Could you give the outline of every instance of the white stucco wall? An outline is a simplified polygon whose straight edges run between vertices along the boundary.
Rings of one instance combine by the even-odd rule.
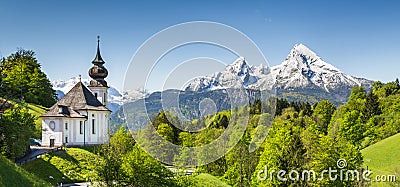
[[[62,144],[62,136],[63,138],[62,129],[62,118],[45,118],[47,119],[42,119],[42,146],[50,146],[50,139],[54,139],[54,146],[61,146]],[[54,123],[54,129],[50,128],[50,123]]]
[[[79,118],[69,118],[65,117],[61,118],[49,117],[42,117],[42,146],[50,146],[50,139],[52,138],[56,140],[54,146],[60,146],[64,145],[68,146],[79,145],[90,145],[103,144],[109,142],[109,135],[110,111],[78,111],[83,115],[87,115],[89,119]],[[54,122],[56,128],[52,129],[50,127],[50,122]],[[80,128],[80,121],[82,121],[83,129],[81,135]],[[93,124],[92,126],[93,119],[95,120],[94,133],[93,132]],[[65,128],[67,123],[68,129]],[[66,136],[68,141],[66,143]]]

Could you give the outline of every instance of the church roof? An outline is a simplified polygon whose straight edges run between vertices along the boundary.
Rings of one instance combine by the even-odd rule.
[[[84,86],[82,82],[78,82],[68,93],[49,109],[49,111],[45,114],[41,116],[44,117],[86,117],[81,115],[76,111],[80,110],[91,110],[106,111],[110,110],[102,104],[93,94],[86,86]]]

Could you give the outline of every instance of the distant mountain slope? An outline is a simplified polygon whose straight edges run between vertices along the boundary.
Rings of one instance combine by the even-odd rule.
[[[126,118],[128,118],[130,122],[135,122],[129,124],[130,129],[135,130],[140,129],[143,125],[148,123],[151,118],[163,109],[173,112],[178,115],[178,113],[181,120],[190,120],[202,116],[202,113],[199,108],[199,103],[204,99],[211,98],[215,104],[215,112],[229,109],[231,103],[227,94],[224,90],[215,90],[207,92],[195,92],[175,90],[166,90],[162,92],[155,92],[149,95],[148,97],[127,103],[111,116],[113,128],[112,130],[118,130],[120,124],[124,123]]]
[[[109,102],[108,107],[111,111],[115,111],[124,103],[136,100],[136,99],[143,98],[146,94],[145,92],[141,90],[125,91],[121,91],[116,88],[112,86],[111,85],[109,89],[108,100]],[[53,88],[56,92],[58,99],[60,99],[68,92],[80,81],[78,77],[74,77],[70,79],[65,81],[63,80],[55,80],[51,82],[53,86]],[[81,79],[82,83],[87,86],[88,84],[89,86],[89,79]]]

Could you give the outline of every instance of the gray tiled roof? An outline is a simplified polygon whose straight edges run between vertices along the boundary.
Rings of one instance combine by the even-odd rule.
[[[68,93],[49,109],[49,111],[45,114],[41,116],[43,117],[50,116],[55,117],[59,116],[60,117],[85,117],[75,111],[82,110],[95,110],[108,111],[109,109],[102,104],[92,93],[87,87],[82,84],[82,82],[78,82]],[[63,108],[61,112],[59,108]]]

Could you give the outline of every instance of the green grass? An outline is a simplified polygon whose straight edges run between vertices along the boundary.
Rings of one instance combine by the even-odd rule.
[[[38,178],[32,174],[26,171],[12,162],[1,155],[0,156],[0,186],[50,186],[52,185]]]
[[[39,117],[47,112],[47,111],[45,107],[39,105],[33,104],[27,104],[27,108],[29,111],[29,113],[35,116],[36,116],[35,125],[35,129],[34,138],[41,139],[42,123],[42,119]]]
[[[363,155],[364,159],[364,167],[367,168],[373,172],[371,180],[372,179],[374,180],[376,175],[395,175],[397,172],[397,182],[399,182],[400,180],[399,172],[400,168],[400,133],[399,133],[374,144],[366,148],[361,151]],[[379,183],[372,183],[372,186],[387,186],[390,184],[387,182],[385,183],[381,182]]]
[[[99,158],[97,155],[87,150],[80,148],[67,148],[67,150],[54,153],[46,154],[40,158],[23,165],[23,168],[39,177],[40,178],[53,184],[54,185],[58,183],[67,183],[89,181],[93,180],[96,174],[95,172],[96,162]]]
[[[204,186],[222,187],[229,187],[229,185],[225,183],[216,177],[212,175],[206,173],[202,173],[194,177],[197,182],[197,186],[201,187]]]

